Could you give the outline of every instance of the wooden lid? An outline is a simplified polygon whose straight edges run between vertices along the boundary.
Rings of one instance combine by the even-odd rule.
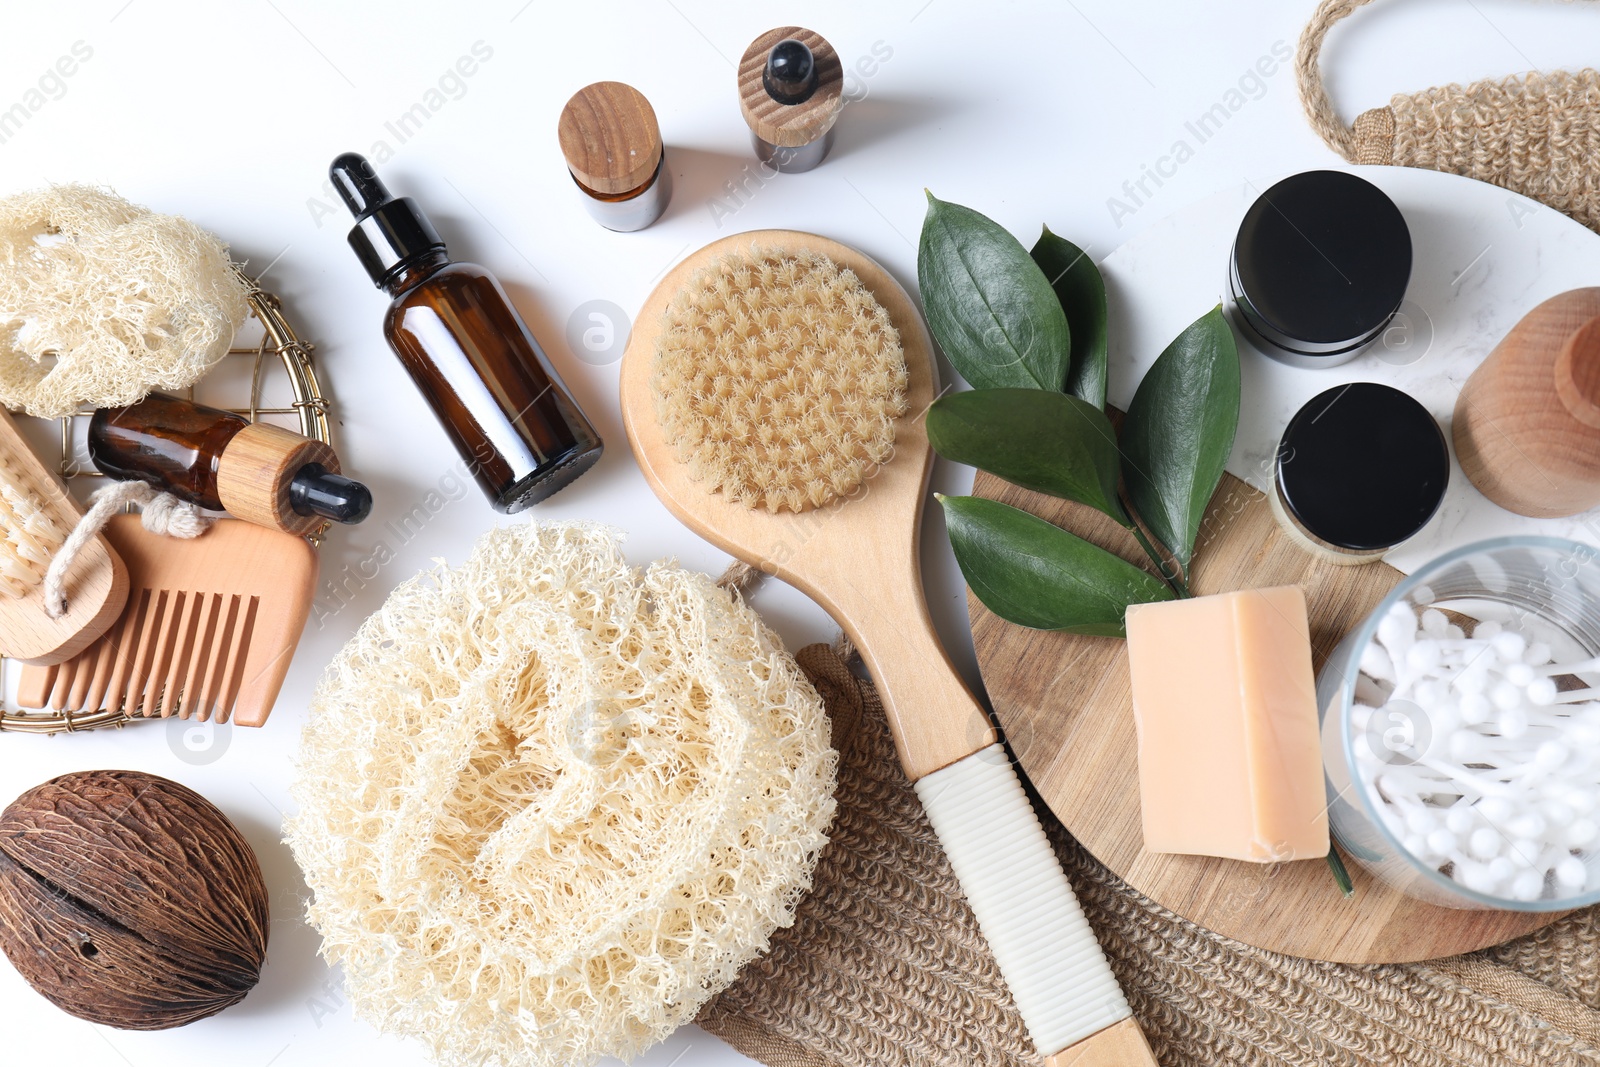
[[[317,463],[333,474],[341,471],[336,453],[327,444],[272,424],[257,422],[244,427],[229,441],[217,466],[217,492],[224,509],[234,517],[291,534],[309,536],[325,526],[328,520],[318,515],[300,515],[290,505],[290,486],[296,474],[309,463]]]
[[[605,194],[627,193],[649,182],[660,161],[663,147],[656,115],[648,100],[637,90],[621,82],[606,81],[588,85],[573,95],[561,113],[558,130],[561,148],[573,176],[588,189]]]
[[[800,147],[816,141],[832,126],[842,105],[842,65],[837,53],[825,39],[815,32],[801,27],[787,26],[770,30],[756,38],[745,51],[738,68],[738,84],[742,114],[754,133],[763,140],[779,147]],[[781,105],[769,95],[763,83],[763,74],[769,54],[774,46],[787,38],[799,40],[810,48],[817,71],[817,86],[812,96],[801,104]]]

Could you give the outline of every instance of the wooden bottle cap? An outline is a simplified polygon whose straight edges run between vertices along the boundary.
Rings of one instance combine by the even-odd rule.
[[[754,133],[769,144],[791,148],[808,145],[824,135],[835,122],[842,104],[842,65],[837,53],[825,38],[803,27],[787,26],[770,30],[756,38],[745,51],[738,68],[738,84],[742,114]],[[788,38],[799,40],[811,50],[817,73],[817,85],[811,97],[800,104],[782,105],[769,95],[762,80],[769,53],[776,44]]]
[[[297,473],[308,464],[319,464],[332,474],[340,471],[339,460],[333,449],[326,444],[275,425],[257,422],[243,428],[229,441],[218,463],[217,492],[224,509],[234,517],[303,537],[322,528],[328,520],[315,514],[301,515],[290,506],[290,484]]]
[[[560,116],[558,132],[562,152],[575,179],[589,190],[611,196],[630,192],[648,183],[661,160],[663,146],[655,111],[641,92],[621,82],[605,81],[588,85],[570,97]]]

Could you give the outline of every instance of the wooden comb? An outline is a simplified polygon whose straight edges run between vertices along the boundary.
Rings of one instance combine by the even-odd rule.
[[[125,607],[128,589],[128,571],[104,538],[96,536],[82,548],[63,582],[68,608],[61,618],[51,618],[45,609],[43,580],[17,598],[0,594],[0,654],[27,664],[55,664],[74,656],[107,631]],[[62,540],[71,532],[84,513],[58,476],[48,469],[24,439],[9,414],[0,409],[0,472],[54,527]]]
[[[25,666],[20,675],[17,699],[20,706],[79,713],[107,707],[133,717],[173,716],[259,727],[267,720],[311,608],[318,568],[316,551],[303,538],[240,520],[221,519],[197,539],[183,540],[144,531],[137,515],[118,515],[104,533],[127,567],[131,586],[125,610],[103,637],[68,661],[52,666]]]

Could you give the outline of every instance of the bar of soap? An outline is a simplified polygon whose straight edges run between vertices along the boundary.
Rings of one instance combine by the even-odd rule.
[[[1302,590],[1296,585],[1129,606],[1126,622],[1136,728],[1145,849],[1263,862],[1326,857],[1330,843],[1306,605]]]

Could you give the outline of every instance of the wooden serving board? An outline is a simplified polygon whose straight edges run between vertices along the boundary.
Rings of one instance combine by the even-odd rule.
[[[1000,620],[969,593],[968,602],[977,657],[997,716],[1026,773],[1065,827],[1108,867],[1146,896],[1203,927],[1255,946],[1292,955],[1348,963],[1404,962],[1452,955],[1494,945],[1541,928],[1560,915],[1445,909],[1398,894],[1349,861],[1356,894],[1344,900],[1323,860],[1263,865],[1222,859],[1149,853],[1143,849],[1136,746],[1125,641],[1031,630]],[[1320,561],[1298,547],[1276,525],[1266,495],[1226,473],[1200,531],[1191,586],[1197,594],[1297,583],[1306,590],[1315,667],[1402,577],[1383,562],[1347,568]],[[1021,489],[978,471],[973,492],[1032,512],[1136,563],[1143,562],[1138,547],[1122,528],[1090,508]]]

